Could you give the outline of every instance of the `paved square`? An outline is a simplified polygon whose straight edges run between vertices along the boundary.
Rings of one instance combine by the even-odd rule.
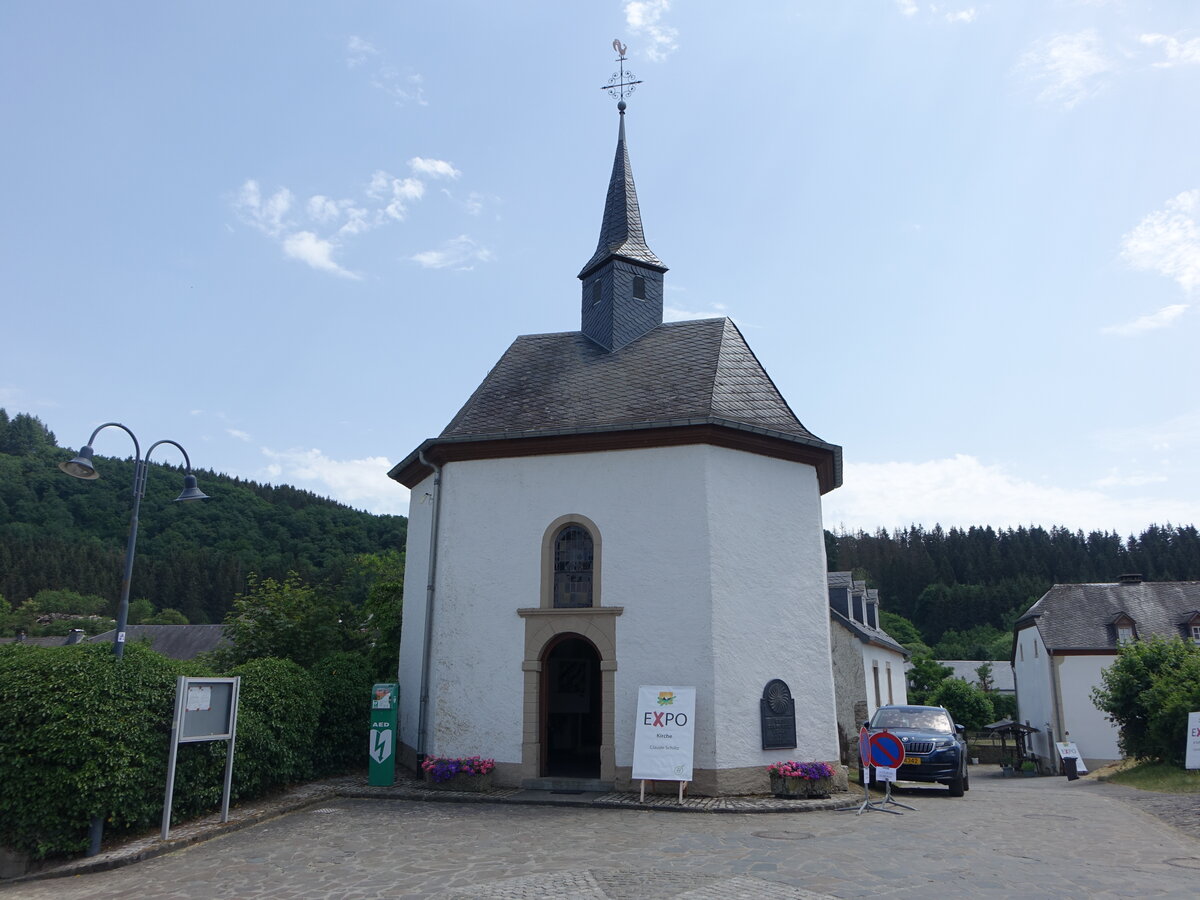
[[[964,799],[949,798],[943,790],[910,789],[901,798],[918,809],[899,817],[880,813],[713,814],[352,799],[336,800],[120,870],[0,887],[0,897],[62,900],[132,896],[154,898],[554,898],[703,898],[924,897],[1195,897],[1200,876],[1200,841],[1123,800],[1125,789],[1058,778],[1002,779],[972,773],[973,788]]]

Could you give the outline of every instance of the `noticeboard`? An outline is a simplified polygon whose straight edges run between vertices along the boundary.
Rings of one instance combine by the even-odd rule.
[[[181,689],[183,693],[182,715],[179,730],[179,742],[228,740],[233,730],[234,678],[187,678]]]

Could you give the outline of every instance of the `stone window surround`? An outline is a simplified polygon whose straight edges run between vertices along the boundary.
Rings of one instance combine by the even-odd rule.
[[[524,621],[523,694],[522,749],[519,776],[521,780],[542,777],[542,676],[545,658],[552,645],[568,636],[581,638],[591,644],[598,654],[601,679],[601,716],[600,780],[611,783],[616,779],[615,752],[615,673],[617,669],[616,638],[616,620],[623,612],[623,607],[601,607],[601,534],[594,522],[584,515],[571,514],[557,517],[547,528],[542,539],[540,607],[534,608],[519,608],[515,611]],[[580,608],[553,608],[554,537],[567,524],[577,524],[587,529],[593,538],[593,606]]]

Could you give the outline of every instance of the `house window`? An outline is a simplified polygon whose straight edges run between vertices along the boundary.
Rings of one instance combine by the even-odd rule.
[[[1121,623],[1117,625],[1117,641],[1120,646],[1134,641],[1134,630],[1132,624]]]
[[[1023,662],[1024,660],[1024,653],[1023,646],[1024,648],[1023,642],[1018,644],[1019,656],[1019,660]]]
[[[1200,644],[1200,624],[1192,624],[1190,627],[1191,637],[1194,642]]]
[[[575,522],[563,527],[554,538],[553,547],[553,608],[583,608],[593,606],[593,539],[587,529]]]
[[[1034,657],[1037,658],[1039,657],[1039,648],[1037,639],[1035,638],[1033,641]]]
[[[878,662],[874,660],[873,665],[874,694],[876,707],[882,705],[881,698],[879,669]]]
[[[894,703],[893,685],[892,676],[892,670],[890,662],[885,663],[887,686],[887,693],[889,706]]]
[[[641,300],[645,300],[645,278],[642,276],[633,276],[633,284],[632,295],[634,299]]]
[[[596,305],[600,303],[602,298],[602,286],[601,281],[598,279],[591,284],[592,304]]]

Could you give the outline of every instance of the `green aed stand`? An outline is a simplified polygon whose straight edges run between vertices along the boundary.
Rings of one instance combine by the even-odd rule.
[[[374,684],[372,691],[369,745],[369,786],[390,786],[394,784],[397,734],[398,685],[394,683]]]

